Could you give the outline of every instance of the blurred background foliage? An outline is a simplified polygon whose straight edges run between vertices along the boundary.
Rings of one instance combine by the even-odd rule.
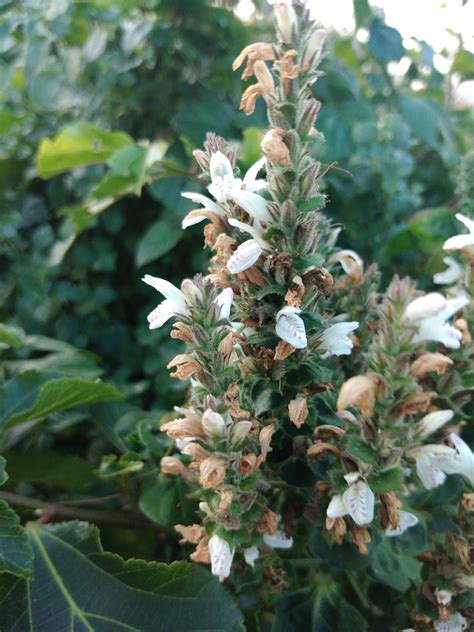
[[[181,231],[181,222],[190,204],[179,195],[182,190],[202,190],[190,153],[211,129],[235,143],[242,171],[257,159],[265,124],[262,108],[249,118],[237,110],[243,85],[231,68],[232,60],[248,42],[271,39],[273,29],[260,2],[261,18],[244,25],[232,11],[232,3],[212,3],[205,0],[24,0],[20,3],[0,0],[0,127],[3,142],[0,151],[0,186],[4,197],[0,217],[0,347],[4,385],[0,397],[3,408],[4,454],[11,465],[5,490],[45,500],[112,494],[109,510],[118,503],[140,521],[140,511],[163,528],[192,521],[193,503],[183,497],[182,481],[158,477],[158,461],[171,446],[157,431],[157,420],[184,400],[186,386],[169,378],[165,365],[180,347],[168,337],[168,328],[149,333],[145,317],[158,301],[139,279],[146,272],[177,282],[207,268],[200,227]],[[346,227],[341,243],[358,251],[368,262],[377,261],[386,281],[395,272],[411,274],[428,288],[431,273],[442,268],[440,245],[455,229],[452,217],[460,202],[454,184],[459,163],[473,139],[472,110],[452,98],[452,82],[474,79],[473,54],[459,46],[458,52],[445,55],[451,67],[444,75],[437,70],[432,47],[424,40],[407,49],[401,36],[364,0],[354,0],[357,30],[348,36],[330,32],[322,77],[314,89],[323,106],[317,125],[322,138],[316,150],[323,164],[329,216]],[[157,539],[154,532],[115,524],[102,516],[102,534],[107,546],[123,554],[169,560],[181,555],[174,540]],[[99,376],[110,384],[92,382]]]

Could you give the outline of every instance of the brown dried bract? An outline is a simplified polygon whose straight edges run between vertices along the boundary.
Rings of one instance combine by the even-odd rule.
[[[227,389],[223,396],[224,402],[228,405],[231,416],[236,419],[248,419],[249,415],[248,411],[243,410],[240,406],[240,392],[239,388],[237,384],[231,384]]]
[[[293,279],[293,284],[291,288],[287,292],[285,296],[285,300],[288,305],[299,308],[301,304],[305,291],[305,287],[303,283],[302,278],[297,274]]]
[[[195,562],[207,564],[211,564],[210,554],[208,545],[209,541],[209,537],[204,535],[198,543],[195,551],[190,555],[190,559]]]
[[[266,507],[265,507],[263,511],[263,515],[261,519],[257,524],[255,528],[258,533],[262,533],[270,535],[275,533],[277,531],[280,518],[280,516]]]
[[[252,76],[255,63],[258,61],[270,61],[276,59],[276,48],[271,44],[258,42],[245,47],[234,61],[231,68],[235,71],[247,60],[247,65],[242,75],[242,79],[245,80]]]
[[[358,548],[359,552],[363,555],[368,555],[369,551],[368,552],[367,544],[371,542],[371,538],[369,533],[367,529],[363,527],[355,526],[350,530],[351,538]]]
[[[326,424],[316,427],[313,433],[314,438],[319,440],[326,441],[332,439],[341,439],[344,435],[346,431],[344,428],[328,424]]]
[[[187,543],[196,545],[205,535],[205,530],[203,526],[198,524],[194,524],[189,526],[178,524],[173,527],[182,537],[179,542],[182,544]]]
[[[295,64],[294,61],[297,56],[297,50],[288,50],[281,59],[276,61],[275,63],[279,69],[281,80],[284,92],[287,96],[291,90],[293,80],[297,78],[300,73],[300,69],[299,65]]]
[[[341,517],[337,518],[331,518],[327,517],[325,524],[326,528],[330,535],[333,540],[340,544],[342,543],[345,534],[347,530],[346,524],[344,518]]]
[[[277,345],[275,352],[274,361],[283,361],[295,352],[296,348],[289,343],[285,341],[280,341]]]
[[[194,375],[196,375],[198,379],[202,379],[203,375],[202,368],[198,362],[191,356],[187,354],[178,354],[168,363],[167,368],[171,368],[176,367],[176,371],[170,374],[171,377],[185,381]]]
[[[337,411],[344,410],[352,406],[357,407],[361,411],[362,415],[369,417],[373,414],[376,399],[380,386],[380,379],[375,373],[367,373],[365,374],[352,377],[343,384],[340,390],[337,402]]]
[[[188,344],[194,344],[194,338],[191,327],[179,321],[175,321],[173,330],[170,332],[170,337],[174,339],[178,339]]]
[[[281,128],[271,128],[262,139],[261,146],[262,151],[267,158],[278,165],[288,167],[292,166],[292,163],[288,146],[284,143],[285,131]]]
[[[243,94],[240,103],[240,107],[248,116],[254,112],[257,99],[261,96],[268,103],[271,96],[275,96],[275,88],[273,78],[264,61],[256,61],[253,66],[253,71],[259,82],[248,87]]]
[[[307,400],[303,395],[299,395],[296,399],[290,401],[288,407],[289,417],[293,424],[299,429],[304,423],[309,413],[308,409]]]
[[[223,482],[226,474],[227,462],[225,458],[216,455],[212,455],[200,463],[200,481],[203,488],[208,489],[215,488]]]
[[[313,268],[304,273],[302,277],[304,283],[306,287],[314,287],[326,297],[328,298],[332,293],[334,288],[334,280],[330,272],[324,268]]]
[[[381,525],[383,529],[387,529],[389,527],[396,529],[399,523],[399,515],[398,510],[402,507],[402,503],[398,498],[394,492],[388,492],[388,493],[380,495],[381,507]]]
[[[419,356],[412,364],[410,368],[410,374],[417,379],[422,378],[432,372],[436,372],[436,374],[441,375],[445,373],[448,366],[453,364],[453,360],[441,353],[437,352],[426,352]]]
[[[324,442],[318,442],[309,447],[307,451],[308,460],[311,461],[321,458],[321,457],[330,455],[332,456],[341,457],[342,453],[340,449],[336,446],[330,443]]]
[[[438,395],[433,392],[429,392],[419,391],[421,392],[414,393],[410,395],[401,403],[394,407],[392,413],[394,416],[411,415],[421,412],[427,412],[429,408],[432,399]]]

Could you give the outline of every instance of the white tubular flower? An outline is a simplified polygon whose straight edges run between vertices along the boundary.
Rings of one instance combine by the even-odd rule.
[[[226,266],[231,274],[237,274],[248,269],[254,265],[262,254],[262,249],[259,243],[256,240],[252,239],[246,241],[239,245],[239,246],[227,262]]]
[[[260,221],[268,221],[270,217],[267,207],[267,203],[265,199],[253,191],[263,188],[266,183],[261,180],[256,180],[256,176],[258,172],[264,164],[264,160],[260,160],[250,168],[243,181],[239,178],[235,178],[233,174],[233,169],[229,160],[223,153],[218,151],[212,154],[210,161],[210,173],[212,182],[207,189],[220,204],[231,199],[244,209],[251,217]]]
[[[182,291],[166,280],[146,274],[142,279],[144,282],[153,287],[162,294],[166,298],[147,317],[150,329],[155,329],[160,327],[171,318],[176,315],[189,316],[190,312],[187,305],[185,297]]]
[[[255,564],[255,562],[259,557],[259,551],[257,546],[253,546],[243,550],[243,551],[245,562],[253,568],[254,568]]]
[[[300,309],[289,306],[284,306],[276,315],[276,324],[275,331],[278,337],[287,342],[297,349],[302,349],[307,347],[307,340],[305,328],[303,320],[298,315],[301,311]]]
[[[210,436],[221,437],[225,435],[226,431],[226,423],[223,417],[219,413],[215,412],[208,408],[204,413],[202,417],[202,425],[206,433]]]
[[[339,518],[349,514],[357,525],[361,526],[372,523],[374,515],[375,497],[370,488],[357,472],[353,472],[343,476],[350,487],[342,494],[337,494],[333,496],[328,506],[326,514],[328,518]]]
[[[425,488],[428,490],[435,488],[444,483],[446,479],[446,474],[439,468],[435,454],[429,453],[425,453],[416,458],[416,468],[417,474]]]
[[[301,67],[305,70],[309,70],[317,66],[321,58],[322,49],[327,35],[326,30],[313,28],[305,45],[302,56]]]
[[[337,323],[327,328],[322,334],[320,338],[320,344],[319,349],[325,352],[322,357],[325,358],[331,355],[349,355],[354,345],[348,335],[348,334],[357,329],[360,324],[356,321],[346,322]]]
[[[265,544],[275,549],[288,549],[292,547],[293,543],[293,538],[287,538],[285,534],[281,531],[277,531],[272,535],[266,534],[263,535],[263,540]]]
[[[392,537],[400,535],[410,528],[414,526],[419,523],[417,516],[409,512],[400,509],[398,513],[399,517],[399,524],[395,529],[389,528],[385,529],[385,534],[390,537]]]
[[[219,319],[229,319],[234,294],[232,288],[225,288],[217,297],[214,301],[220,308],[219,313]]]
[[[372,491],[368,485],[364,480],[360,479],[358,473],[351,473],[344,476],[349,487],[342,496],[342,500],[349,514],[357,525],[361,526],[372,522],[374,517],[375,497]]]
[[[235,552],[235,546],[231,549],[227,541],[215,534],[210,539],[208,545],[211,561],[211,570],[212,574],[221,577],[228,577],[230,573],[232,563]]]
[[[467,619],[458,612],[450,615],[447,620],[442,620],[440,619],[433,622],[433,625],[436,632],[462,632],[467,629],[468,625]]]
[[[281,2],[274,3],[274,9],[278,31],[282,41],[288,44],[292,42],[296,34],[297,24],[297,18],[296,13],[291,4],[291,2]]]
[[[420,438],[424,438],[435,432],[440,428],[453,419],[454,415],[454,411],[447,409],[449,410],[438,410],[426,415],[416,424],[415,431]]]
[[[212,219],[213,216],[225,217],[225,210],[208,197],[198,193],[190,192],[183,192],[181,196],[194,202],[202,205],[204,209],[195,210],[191,211],[184,219],[182,223],[182,228],[185,229],[191,226],[199,223],[206,219]]]
[[[469,446],[455,433],[450,433],[449,438],[456,448],[449,453],[445,453],[438,456],[436,460],[439,468],[446,474],[460,474],[474,487],[474,455]]]
[[[438,293],[431,293],[413,300],[407,307],[404,315],[406,320],[411,323],[418,325],[418,330],[413,338],[413,342],[433,341],[443,343],[447,348],[457,349],[461,346],[462,334],[458,329],[447,324],[447,320],[468,304],[470,299],[466,296],[462,296],[448,300]]]
[[[452,284],[457,282],[462,278],[464,273],[462,268],[455,258],[447,256],[443,258],[443,262],[448,266],[447,269],[442,272],[436,273],[433,277],[433,282],[436,284]]]
[[[450,238],[444,243],[443,248],[445,250],[461,250],[465,248],[472,248],[474,245],[474,221],[470,219],[461,213],[457,213],[456,218],[466,226],[469,230],[469,234],[461,234]]]

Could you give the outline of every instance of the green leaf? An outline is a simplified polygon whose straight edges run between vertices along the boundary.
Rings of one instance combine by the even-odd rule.
[[[0,323],[0,350],[4,346],[8,347],[19,348],[22,346],[22,338],[16,329]]]
[[[356,24],[357,29],[367,26],[373,17],[373,13],[368,0],[353,0],[353,5]]]
[[[381,583],[392,587],[400,591],[405,591],[409,589],[412,582],[417,583],[421,580],[421,574],[422,563],[406,555],[394,552],[391,546],[390,542],[385,541],[377,547],[372,557],[370,567],[375,578]]]
[[[344,571],[358,570],[366,567],[371,559],[372,552],[375,547],[374,543],[369,545],[369,555],[362,555],[354,544],[348,542],[344,542],[340,545],[332,542],[330,545],[322,534],[315,532],[311,535],[309,542],[309,546],[312,556],[321,560],[327,564],[329,568]]]
[[[7,472],[6,471],[6,463],[7,463],[6,459],[2,456],[0,456],[0,486],[1,486],[8,480],[9,476]]]
[[[158,259],[173,249],[180,239],[183,233],[179,218],[165,215],[150,226],[138,244],[135,255],[135,266],[139,268],[149,263]]]
[[[348,437],[344,450],[351,454],[352,454],[364,462],[370,464],[375,464],[377,460],[377,453],[364,441],[359,437],[353,435]]]
[[[99,380],[90,380],[66,377],[55,379],[48,375],[31,372],[27,372],[6,383],[0,391],[0,429],[4,430],[18,423],[30,420],[42,418],[51,413],[77,406],[121,399],[121,395],[112,385],[104,383]]]
[[[392,61],[399,61],[405,53],[402,38],[398,30],[388,26],[378,19],[374,19],[370,25],[370,38],[368,44],[368,48],[371,54],[381,63],[386,64]]]
[[[0,626],[10,632],[19,632],[27,628],[30,632],[58,631],[73,629],[94,632],[118,631],[151,632],[187,632],[194,629],[236,632],[243,630],[241,613],[218,581],[203,567],[178,561],[171,565],[135,560],[124,561],[120,557],[102,552],[96,529],[84,523],[64,523],[57,526],[41,526],[31,523],[27,529],[34,551],[34,580],[28,584],[0,574]]]
[[[403,490],[403,472],[401,468],[393,468],[385,471],[372,474],[369,478],[368,483],[371,489],[376,493],[384,494],[390,491]]]
[[[150,520],[167,528],[172,529],[175,524],[189,524],[196,521],[197,502],[190,499],[187,495],[190,491],[185,482],[179,477],[168,477],[160,474],[158,478],[158,482],[144,491],[141,495],[139,501],[139,506],[141,510]]]
[[[19,577],[30,578],[32,575],[33,553],[24,530],[20,524],[19,518],[6,502],[0,499],[0,573],[7,572]],[[0,615],[0,625],[1,623],[1,613]]]
[[[8,469],[10,477],[13,482],[24,482],[46,484],[73,490],[78,489],[91,482],[95,479],[92,465],[77,456],[60,454],[51,450],[38,452],[29,451],[25,452],[5,452],[8,463]]]
[[[41,141],[37,158],[37,166],[40,177],[46,179],[75,167],[93,164],[105,161],[117,150],[127,145],[133,144],[131,137],[122,132],[107,132],[87,122],[80,121],[64,128],[54,139],[45,139]]]

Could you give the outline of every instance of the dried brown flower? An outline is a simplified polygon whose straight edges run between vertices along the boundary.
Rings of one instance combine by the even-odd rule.
[[[287,342],[282,340],[283,341],[279,341],[275,350],[274,361],[283,361],[295,352],[296,348],[291,345],[291,344]]]
[[[263,511],[263,515],[261,519],[257,524],[255,528],[258,533],[262,533],[270,535],[275,533],[277,531],[280,518],[280,516],[271,510],[266,506]]]
[[[273,78],[264,61],[258,61],[253,64],[253,71],[259,82],[248,87],[243,94],[241,100],[240,107],[248,116],[254,112],[257,98],[262,96],[267,103],[268,103],[271,96],[275,96],[275,88]]]
[[[342,386],[340,390],[337,402],[337,411],[344,410],[352,406],[357,407],[364,416],[372,416],[376,399],[380,386],[380,379],[375,373],[368,373],[349,378]]]
[[[305,289],[302,279],[298,274],[293,279],[293,284],[286,294],[285,299],[288,305],[299,308],[301,305],[302,299],[304,295]]]
[[[437,352],[426,352],[419,356],[412,364],[410,368],[410,374],[416,378],[422,378],[429,373],[434,372],[439,375],[443,375],[445,373],[448,366],[453,364],[453,360],[441,353]]]
[[[295,64],[294,60],[297,56],[297,50],[288,50],[281,59],[276,61],[275,63],[279,69],[282,84],[285,95],[290,94],[293,80],[297,78],[300,73],[300,69],[299,65]]]
[[[231,68],[235,71],[247,60],[247,65],[242,75],[242,79],[245,80],[252,76],[254,66],[257,61],[270,61],[276,59],[276,53],[274,45],[266,43],[258,42],[245,47],[234,61]]]
[[[212,455],[200,462],[200,481],[203,488],[208,489],[215,488],[223,482],[225,478],[227,465],[227,460],[223,457]]]
[[[261,146],[262,151],[267,158],[279,165],[287,167],[292,166],[292,163],[288,146],[284,143],[285,131],[281,128],[271,128],[262,139]]]
[[[347,530],[346,524],[344,518],[341,517],[337,518],[331,518],[327,517],[325,524],[326,528],[330,535],[333,540],[340,544],[342,543],[345,534]]]
[[[190,417],[182,418],[169,422],[161,426],[160,429],[168,434],[172,439],[192,437],[206,437],[199,417],[191,416]]]
[[[359,552],[363,555],[368,555],[369,551],[368,552],[367,544],[371,542],[371,538],[369,533],[367,529],[363,527],[355,526],[351,528],[351,538],[358,548]]]
[[[342,452],[338,447],[333,444],[325,442],[317,442],[308,448],[307,452],[308,460],[311,461],[321,458],[321,457],[330,455],[338,457],[342,457]]]
[[[383,529],[387,529],[389,527],[396,529],[399,523],[399,515],[398,511],[403,505],[394,492],[388,492],[388,493],[380,495],[381,507],[381,525]]]
[[[199,379],[202,379],[202,368],[198,362],[191,356],[187,354],[178,354],[168,363],[167,368],[171,368],[176,367],[176,371],[170,374],[171,377],[186,381],[195,374]]]
[[[307,403],[307,399],[303,395],[299,395],[296,399],[290,401],[288,407],[289,417],[293,424],[299,429],[304,423],[309,413]]]
[[[402,402],[395,407],[392,412],[393,416],[412,415],[421,412],[427,412],[429,408],[431,401],[437,394],[433,392],[429,392],[419,391],[410,395]]]
[[[198,524],[194,524],[189,526],[178,524],[173,527],[182,537],[180,540],[180,544],[188,543],[197,545],[201,539],[205,536],[205,530],[203,526]]]

